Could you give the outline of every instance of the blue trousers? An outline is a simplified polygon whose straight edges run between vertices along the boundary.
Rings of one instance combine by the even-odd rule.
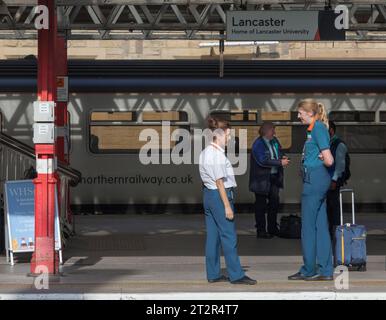
[[[301,236],[304,264],[300,270],[301,273],[306,276],[311,276],[318,274],[325,276],[333,276],[333,271],[332,248],[329,232],[329,227],[326,208],[326,196],[330,185],[331,179],[327,169],[323,166],[315,168],[309,169],[304,175],[304,180],[301,206],[302,220],[302,232]]]
[[[244,276],[244,272],[241,266],[239,257],[237,253],[237,236],[234,221],[230,221],[226,219],[224,206],[218,190],[213,190],[204,188],[203,195],[203,201],[205,216],[207,234],[206,243],[206,265],[207,279],[211,280],[219,278],[221,275],[220,257],[222,248],[226,264],[228,275],[231,281],[239,280]],[[227,189],[227,195],[233,209],[234,211],[233,196],[232,191]]]

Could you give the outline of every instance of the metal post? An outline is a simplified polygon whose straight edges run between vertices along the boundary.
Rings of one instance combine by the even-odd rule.
[[[51,144],[35,144],[37,178],[34,180],[35,188],[35,251],[32,258],[31,265],[31,273],[36,274],[42,272],[43,267],[50,275],[59,273],[58,256],[55,252],[55,230],[54,226],[55,216],[55,186],[57,182],[56,176],[56,149],[55,142]],[[37,4],[46,6],[48,9],[49,29],[38,29],[38,100],[43,101],[56,101],[56,74],[55,70],[56,60],[57,30],[57,26],[55,10],[55,1],[47,0],[39,0]]]
[[[354,192],[353,190],[351,196],[352,194],[352,222],[354,226],[355,224],[355,201],[354,196]]]
[[[58,160],[66,164],[69,164],[69,142],[68,129],[70,125],[67,112],[68,96],[62,98],[57,97],[56,120],[56,124],[59,132],[56,145]],[[67,45],[66,33],[58,34],[57,39],[57,62],[58,62],[56,70],[58,76],[57,81],[59,86],[65,87],[65,83],[64,79],[68,77],[68,68]],[[69,192],[69,185],[64,186],[67,190],[62,189],[61,186],[60,177],[57,176],[58,183],[57,184],[59,207],[59,212],[60,216],[65,216],[69,223],[72,224],[73,220],[69,205],[65,207],[61,205],[62,197],[63,192],[66,196]],[[62,207],[66,212],[61,212]],[[57,18],[61,17],[61,15]]]
[[[67,164],[69,162],[67,150],[65,150],[65,137],[64,133],[67,125],[67,101],[60,100],[59,102],[57,98],[56,117],[55,123],[60,130],[56,144],[58,160]],[[57,36],[56,59],[56,70],[58,77],[57,81],[63,81],[62,77],[67,77],[68,72],[67,63],[67,42],[63,35]]]
[[[223,78],[224,74],[224,40],[222,37],[219,42],[219,50],[220,68],[220,72],[219,77],[222,78]],[[220,34],[223,38],[224,32],[224,31],[220,31]]]

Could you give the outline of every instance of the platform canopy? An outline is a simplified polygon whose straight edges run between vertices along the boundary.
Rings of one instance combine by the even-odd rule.
[[[66,34],[67,39],[115,40],[122,39],[207,39],[216,40],[225,38],[223,32],[226,28],[226,12],[230,10],[279,10],[283,11],[298,10],[324,10],[327,4],[333,9],[339,4],[345,4],[349,9],[349,31],[346,36],[346,40],[386,40],[386,0],[380,0],[273,0],[76,0],[56,0],[57,11],[59,24],[58,31]],[[0,39],[36,39],[38,34],[33,23],[37,15],[34,9],[37,4],[38,0],[0,0]]]

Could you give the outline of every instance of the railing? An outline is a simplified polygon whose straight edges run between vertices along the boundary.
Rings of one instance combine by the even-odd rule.
[[[19,141],[3,133],[0,133],[0,193],[3,195],[5,181],[26,179],[26,174],[31,167],[36,168],[34,148]],[[59,209],[61,225],[64,240],[74,233],[74,225],[70,208],[69,197],[69,187],[77,185],[81,178],[81,173],[78,171],[62,163],[58,163],[58,174],[60,179],[59,198]]]

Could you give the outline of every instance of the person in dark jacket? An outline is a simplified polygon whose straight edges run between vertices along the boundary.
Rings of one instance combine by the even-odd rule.
[[[330,188],[327,193],[327,213],[329,224],[329,228],[331,239],[334,239],[334,231],[339,224],[340,226],[340,205],[339,200],[340,194],[339,190],[346,182],[347,178],[346,165],[348,149],[344,141],[339,138],[336,133],[336,126],[333,121],[329,121],[330,147],[331,152],[334,159],[334,162],[332,166],[328,168],[331,177],[331,181]]]
[[[255,194],[255,215],[257,235],[258,238],[271,238],[279,233],[277,226],[277,215],[279,207],[279,194],[280,188],[283,188],[283,168],[289,164],[290,160],[284,155],[279,141],[275,136],[275,127],[272,122],[264,122],[259,131],[260,136],[255,141],[252,146],[250,164],[250,169],[249,190]],[[266,221],[266,213],[267,215],[267,224]]]

